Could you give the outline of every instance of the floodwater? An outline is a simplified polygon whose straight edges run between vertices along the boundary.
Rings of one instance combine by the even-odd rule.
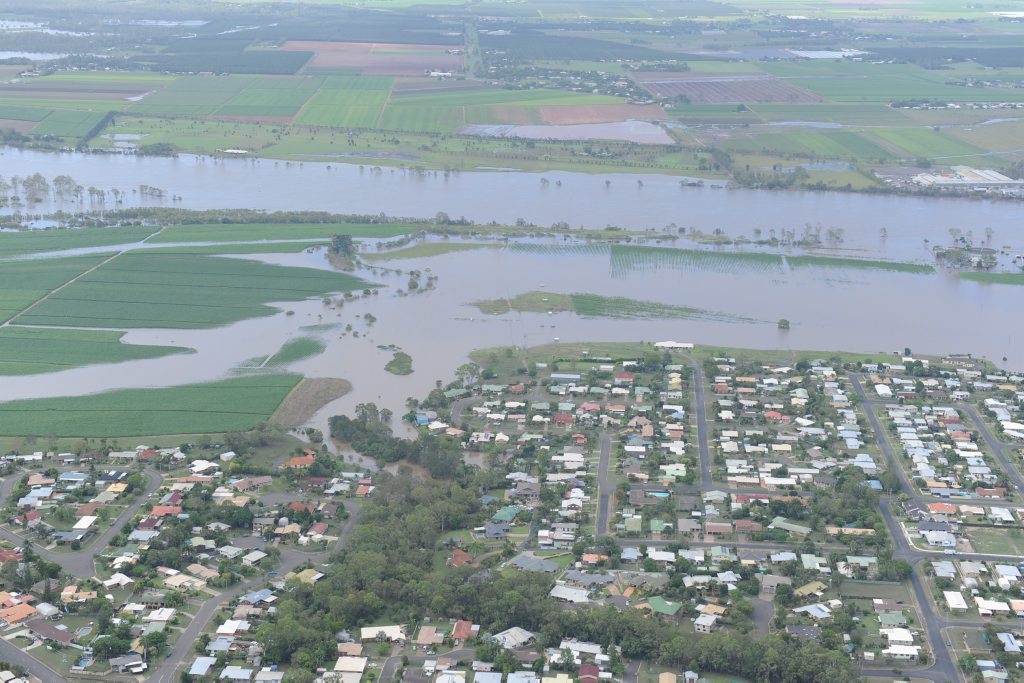
[[[1024,319],[1005,314],[1020,307],[1021,291],[1018,287],[978,285],[947,274],[922,275],[835,268],[790,269],[787,265],[736,264],[727,258],[673,262],[627,258],[609,248],[538,245],[454,252],[433,258],[389,261],[387,266],[404,272],[375,270],[356,274],[387,285],[379,294],[331,308],[319,300],[284,304],[278,314],[210,330],[133,330],[124,338],[127,343],[187,346],[197,353],[119,364],[115,373],[110,366],[93,366],[39,376],[3,378],[5,399],[88,393],[139,386],[164,386],[223,378],[248,359],[272,354],[289,339],[307,334],[323,339],[328,346],[322,355],[295,363],[291,368],[313,377],[342,377],[352,382],[354,391],[321,410],[311,424],[325,430],[328,416],[351,411],[357,403],[373,401],[401,416],[407,397],[424,397],[439,379],[446,382],[473,349],[496,346],[533,346],[555,342],[671,340],[742,347],[887,352],[908,346],[918,353],[972,352],[998,361],[1007,355],[1010,367],[1024,364],[1019,345],[1024,333]],[[496,316],[483,315],[471,303],[539,290],[561,293],[585,292],[703,308],[719,315],[682,320],[635,320],[587,319],[574,314],[512,313]],[[322,251],[246,257],[283,265],[329,268]],[[378,347],[395,344],[413,357],[414,374],[399,377],[383,371],[392,352]],[[428,271],[439,278],[435,289],[402,296],[410,270]],[[775,323],[782,317],[793,322],[790,332],[779,331]],[[363,314],[371,312],[377,321],[368,325]],[[350,323],[358,336],[344,333]]]
[[[686,259],[647,258],[640,252],[536,238],[530,244],[456,252],[431,258],[385,262],[404,273],[373,271],[356,274],[387,285],[379,294],[331,308],[319,300],[282,304],[277,314],[210,330],[132,330],[124,341],[195,348],[194,354],[69,370],[46,375],[2,378],[5,400],[97,392],[139,386],[165,386],[224,378],[246,360],[272,354],[291,338],[310,334],[326,341],[326,352],[291,366],[311,377],[342,377],[352,382],[354,391],[320,411],[311,424],[325,429],[328,415],[351,411],[357,403],[371,401],[402,415],[407,397],[424,397],[439,379],[447,382],[472,349],[503,345],[532,346],[554,342],[670,340],[739,347],[885,352],[909,347],[916,353],[972,352],[1015,368],[1023,365],[1024,318],[1019,316],[1024,288],[968,283],[948,273],[925,275],[843,268],[802,268],[741,262],[724,253]],[[800,192],[768,192],[681,187],[678,178],[654,175],[591,176],[577,173],[532,173],[510,172],[439,174],[353,166],[185,156],[173,159],[113,155],[47,154],[6,149],[0,157],[0,175],[67,174],[98,187],[128,191],[127,205],[146,202],[130,189],[144,183],[184,197],[172,205],[187,208],[246,207],[431,216],[438,210],[480,221],[511,221],[520,216],[542,226],[558,221],[596,227],[615,224],[637,231],[674,224],[733,235],[818,224],[846,231],[834,254],[931,263],[930,244],[949,244],[950,230],[973,231],[977,243],[991,227],[991,245],[1024,252],[1018,205],[1009,202]],[[718,314],[689,320],[629,320],[585,319],[572,313],[483,315],[471,303],[536,290],[591,293],[702,308]],[[274,263],[328,268],[323,252],[246,256]],[[394,344],[413,356],[414,374],[396,377],[383,370],[392,353],[379,347]],[[436,288],[414,295],[401,295],[412,269],[439,276]],[[780,317],[793,322],[788,333],[776,329]],[[36,214],[62,205],[54,204],[32,209]],[[363,314],[371,312],[378,321],[368,325]],[[678,246],[695,246],[681,238]]]
[[[607,140],[631,142],[641,144],[673,144],[675,140],[661,127],[648,121],[628,120],[623,122],[578,124],[546,125],[494,125],[472,124],[465,126],[459,133],[465,135],[471,135],[484,137],[517,138],[537,140],[574,140],[578,141],[591,140],[596,141]]]
[[[725,236],[767,239],[773,231],[794,230],[799,234],[807,225],[844,230],[844,240],[838,250],[846,255],[931,262],[931,244],[949,244],[951,230],[972,231],[977,245],[987,241],[987,228],[992,230],[991,247],[1007,246],[1017,253],[1024,253],[1024,235],[1019,222],[1020,204],[980,199],[907,197],[833,192],[788,192],[722,188],[714,182],[688,188],[680,177],[652,174],[589,174],[562,172],[428,172],[342,163],[294,162],[263,159],[232,159],[187,155],[171,158],[113,154],[47,153],[0,147],[0,176],[69,175],[83,185],[125,191],[123,206],[172,206],[185,209],[250,208],[272,211],[309,210],[430,218],[440,211],[479,222],[513,223],[519,218],[542,227],[565,221],[572,227],[603,227],[611,225],[638,232],[674,225],[710,233],[720,229]],[[103,207],[50,201],[20,211],[35,214]],[[165,190],[165,199],[143,196],[137,191],[140,183]],[[105,208],[116,208],[111,198]],[[5,206],[0,214],[15,211]]]

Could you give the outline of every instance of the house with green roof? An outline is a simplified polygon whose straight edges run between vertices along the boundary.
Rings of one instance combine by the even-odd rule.
[[[519,512],[519,508],[513,505],[509,505],[502,508],[495,513],[492,517],[492,521],[496,523],[513,523]]]
[[[682,603],[668,601],[658,595],[647,600],[652,613],[671,618],[674,618],[682,607]]]

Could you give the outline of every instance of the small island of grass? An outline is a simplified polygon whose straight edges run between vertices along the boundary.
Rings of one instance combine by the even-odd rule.
[[[391,360],[385,366],[386,371],[396,375],[407,375],[413,373],[412,362],[412,358],[409,354],[399,351],[395,351]]]
[[[709,319],[739,321],[749,321],[742,318],[699,308],[636,300],[624,297],[609,297],[593,294],[564,294],[534,291],[521,294],[509,299],[500,299],[477,301],[472,304],[485,314],[501,315],[512,311],[538,313],[548,313],[573,312],[582,317],[595,318],[639,319]]]

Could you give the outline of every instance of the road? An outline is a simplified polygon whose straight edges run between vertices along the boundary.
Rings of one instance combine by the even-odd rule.
[[[974,406],[965,404],[958,407],[965,412],[974,423],[981,437],[988,445],[1010,480],[1019,492],[1024,492],[1024,478],[1017,467],[1005,453],[1005,449],[1016,450],[1016,446],[1002,442],[995,436],[984,419]]]
[[[86,548],[77,551],[57,552],[33,546],[33,552],[48,561],[60,564],[64,571],[78,578],[89,578],[95,576],[95,557],[106,548],[112,538],[136,515],[143,505],[150,501],[151,495],[162,485],[163,476],[154,469],[146,469],[145,473],[148,479],[148,484],[144,490],[114,521],[108,529],[90,542]],[[7,478],[0,487],[0,507],[4,504],[21,477],[19,473]],[[20,546],[25,544],[27,539],[5,529],[0,529],[0,538]]]
[[[699,449],[701,470],[701,491],[710,491],[713,487],[712,468],[713,464],[710,453],[708,440],[705,395],[702,369],[698,360],[691,357],[690,361],[693,369],[693,383],[695,402],[694,408],[697,420],[697,436]]]
[[[608,480],[609,465],[611,450],[611,434],[606,430],[601,432],[600,441],[600,460],[598,470],[598,489],[599,493],[597,517],[595,528],[595,537],[600,537],[608,534],[608,522],[611,496],[614,492]]]
[[[156,683],[177,683],[180,679],[180,670],[186,658],[195,653],[193,645],[216,612],[224,605],[240,595],[260,588],[268,582],[268,576],[261,576],[237,585],[204,602],[180,636],[166,658],[158,668],[147,676],[146,680]],[[346,546],[357,521],[361,505],[355,501],[346,501],[345,506],[349,513],[349,517],[333,547],[318,553],[304,553],[281,547],[281,562],[278,571],[282,575],[307,562],[317,563],[325,560],[334,552]]]

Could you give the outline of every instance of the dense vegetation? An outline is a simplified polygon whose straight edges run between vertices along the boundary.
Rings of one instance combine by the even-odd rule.
[[[646,658],[681,667],[724,672],[757,680],[843,682],[857,679],[843,655],[779,635],[759,640],[743,635],[722,634],[699,639],[679,636],[675,628],[634,610],[620,612],[612,608],[565,611],[546,597],[551,578],[529,573],[480,573],[479,568],[435,569],[436,547],[445,532],[478,524],[483,519],[474,487],[451,481],[421,480],[383,475],[374,498],[364,506],[348,550],[335,555],[325,578],[313,586],[297,585],[278,602],[278,620],[261,624],[257,632],[270,661],[287,662],[311,672],[336,657],[335,633],[374,623],[403,623],[412,628],[425,617],[445,619],[463,618],[481,624],[481,634],[491,634],[515,625],[537,632],[541,645],[556,645],[562,638],[575,637],[621,648],[622,657]],[[503,668],[519,668],[512,660],[486,648],[482,651],[497,659]]]

